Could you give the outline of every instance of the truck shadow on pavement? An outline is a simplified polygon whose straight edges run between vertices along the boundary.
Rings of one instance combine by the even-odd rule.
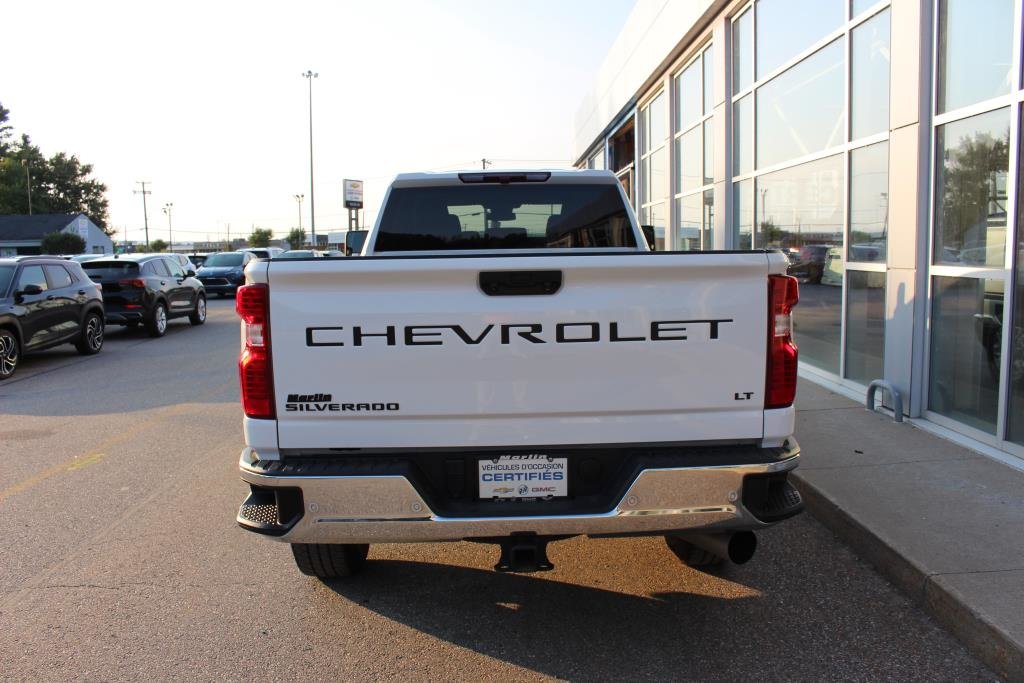
[[[567,571],[527,575],[497,573],[478,568],[398,560],[372,560],[365,573],[353,580],[327,583],[330,590],[365,609],[439,639],[513,665],[558,678],[577,679],[737,680],[754,676],[763,680],[828,680],[858,678],[911,680],[974,679],[981,668],[963,649],[847,550],[835,551],[835,540],[812,520],[802,518],[784,530],[773,528],[774,548],[743,567],[728,566],[708,575],[680,565],[658,539],[613,541],[604,551],[585,540],[586,550],[596,550],[593,566],[574,559]]]

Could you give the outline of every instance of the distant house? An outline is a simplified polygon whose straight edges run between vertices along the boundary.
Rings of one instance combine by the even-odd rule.
[[[32,255],[41,253],[41,243],[44,235],[53,232],[66,232],[80,235],[86,242],[85,253],[110,254],[114,253],[114,245],[111,239],[94,223],[84,214],[0,215],[0,257],[20,255]]]

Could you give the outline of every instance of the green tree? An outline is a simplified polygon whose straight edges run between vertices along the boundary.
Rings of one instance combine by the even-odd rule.
[[[286,241],[288,242],[291,249],[300,249],[305,243],[305,234],[303,230],[299,228],[293,228],[288,234]]]
[[[272,231],[268,229],[255,228],[248,238],[248,244],[252,247],[268,247],[273,235]]]
[[[29,212],[28,198],[30,182],[32,213],[84,213],[109,236],[115,232],[108,226],[108,205],[105,185],[92,177],[93,169],[91,164],[82,163],[76,156],[60,152],[47,159],[26,133],[12,143],[12,128],[7,123],[9,111],[0,104],[0,214],[24,214]]]
[[[52,232],[44,235],[41,244],[41,249],[44,254],[79,254],[84,252],[86,245],[85,240],[78,235],[73,233],[63,232]]]
[[[151,240],[149,247],[152,252],[164,252],[168,247],[168,243],[161,239]]]

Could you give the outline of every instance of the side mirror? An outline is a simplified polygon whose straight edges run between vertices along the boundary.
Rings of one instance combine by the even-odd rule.
[[[196,273],[193,269],[187,269],[186,272],[186,277],[193,277],[197,274]]]
[[[19,292],[24,295],[28,295],[32,296],[41,294],[43,290],[39,285],[33,284],[28,284]]]
[[[656,238],[654,226],[648,225],[641,225],[640,227],[648,246],[651,250],[655,250],[656,246]]]

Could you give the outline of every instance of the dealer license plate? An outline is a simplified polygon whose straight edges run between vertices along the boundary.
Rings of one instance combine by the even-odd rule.
[[[565,497],[568,491],[567,468],[567,458],[552,458],[545,455],[505,455],[492,459],[479,460],[478,469],[479,494],[481,499],[526,499]]]

